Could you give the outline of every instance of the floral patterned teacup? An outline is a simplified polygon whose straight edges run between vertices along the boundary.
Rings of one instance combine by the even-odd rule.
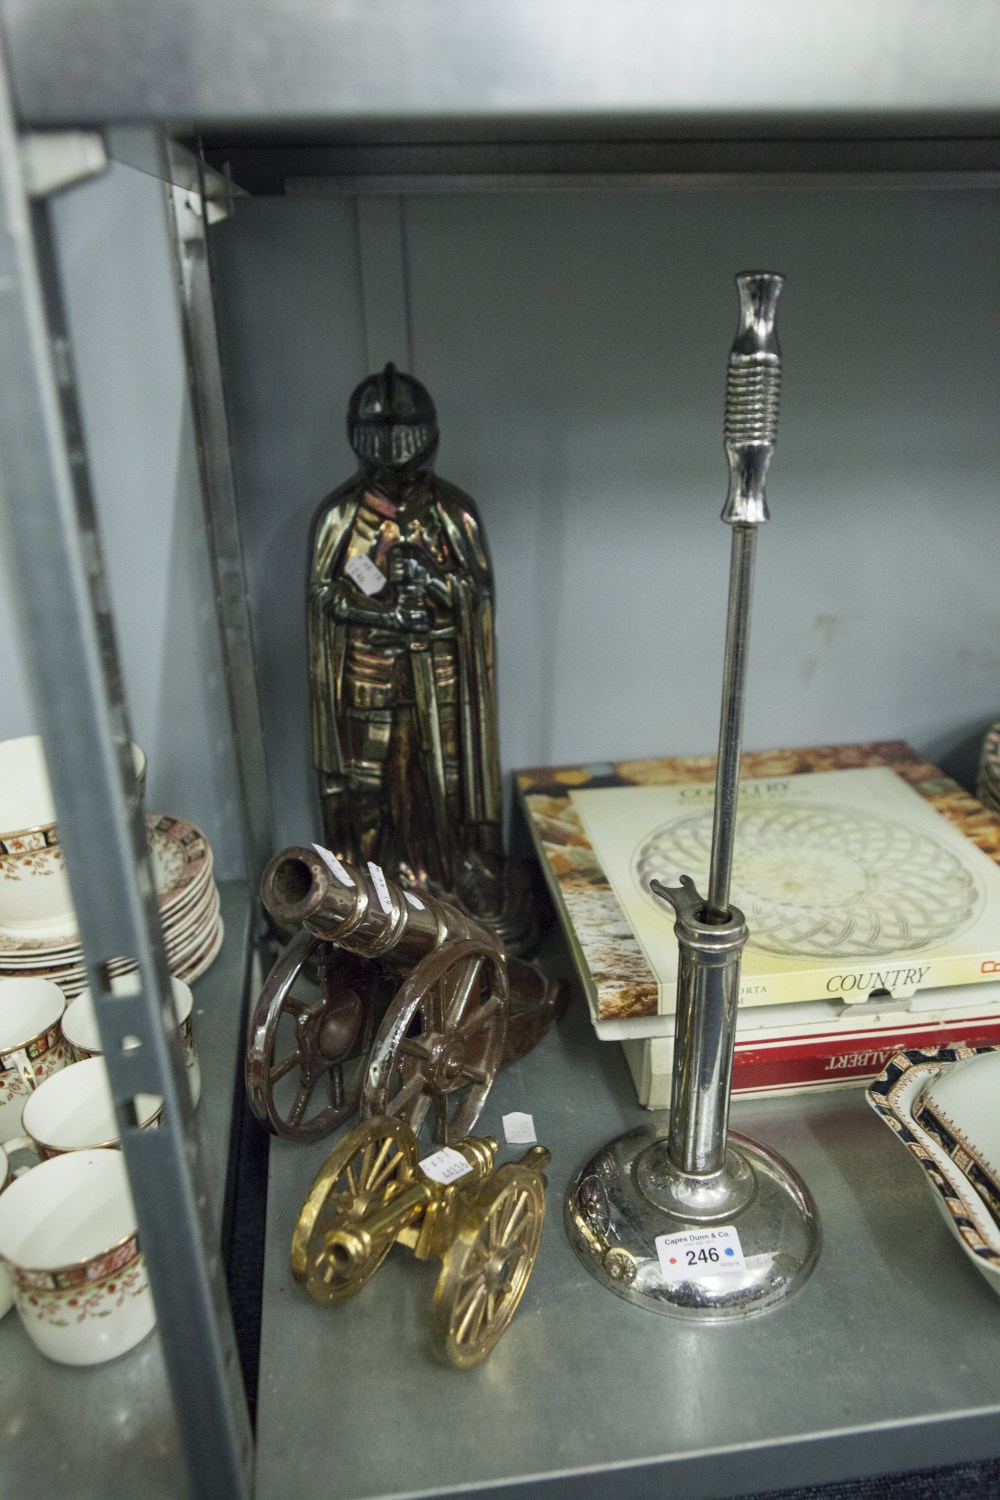
[[[0,1261],[0,1320],[4,1317],[13,1304],[13,1288],[6,1270]],[[15,1180],[4,1146],[0,1146],[0,1194]]]
[[[102,1048],[93,1001],[89,989],[84,989],[68,1005],[62,1021],[63,1033],[78,1059],[102,1055]],[[200,1065],[192,1029],[193,993],[187,984],[173,976],[171,983],[174,1006],[193,1105],[197,1106],[201,1093]],[[117,996],[133,996],[139,993],[141,980],[137,973],[115,977],[112,981],[112,993]]]
[[[154,1326],[155,1314],[144,1259],[138,1247],[136,1218],[122,1153],[102,1149],[67,1153],[43,1162],[10,1186],[0,1198],[0,1254],[13,1285],[15,1302],[24,1328],[39,1350],[52,1360],[69,1365],[92,1365],[118,1356],[136,1345]]]
[[[42,743],[37,735],[0,742],[0,928],[7,936],[61,938],[74,936],[77,924],[56,821],[56,815]],[[133,768],[141,790],[145,774],[146,758],[141,748],[132,744]]]
[[[74,1061],[72,1051],[62,1035],[60,1024],[66,1001],[59,987],[46,980],[25,978],[0,981],[0,1143],[21,1135],[21,1117],[26,1100],[42,1081]]]
[[[0,1147],[0,1193],[37,1163],[38,1158],[33,1142],[24,1137]],[[13,1288],[4,1264],[0,1260],[0,1320],[4,1317],[13,1305]],[[25,1153],[31,1158],[27,1161],[17,1159]]]
[[[22,1122],[24,1130],[43,1160],[64,1152],[119,1146],[120,1140],[112,1093],[103,1057],[95,1057],[75,1064],[47,1078],[25,1103]],[[162,1099],[152,1095],[138,1095],[135,1100],[140,1128],[158,1126],[162,1110]]]

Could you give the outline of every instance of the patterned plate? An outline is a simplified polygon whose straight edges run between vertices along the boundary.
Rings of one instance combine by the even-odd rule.
[[[224,924],[220,917],[206,946],[198,953],[174,970],[177,977],[189,984],[206,972],[220,952],[224,939]]]
[[[162,916],[163,930],[168,953],[200,934],[211,925],[219,911],[219,891],[210,877],[204,888],[191,903],[172,914]],[[78,948],[70,952],[54,954],[36,953],[12,957],[9,953],[0,952],[0,977],[36,977],[51,970],[56,973],[79,968],[83,965],[83,951]]]
[[[184,903],[184,898],[209,880],[213,863],[210,847],[204,834],[189,822],[163,814],[147,815],[154,868],[154,876],[162,912],[166,915],[173,912]]]
[[[897,1054],[867,1091],[867,1100],[921,1166],[937,1206],[962,1249],[995,1290],[1000,1295],[1000,1226],[972,1185],[942,1147],[912,1116],[925,1085],[952,1064],[977,1053],[996,1049],[959,1047],[928,1050],[915,1049]]]
[[[74,964],[70,966],[56,967],[51,966],[32,970],[21,969],[16,971],[0,969],[0,980],[15,978],[40,978],[56,983],[69,998],[87,984],[85,967],[81,964]],[[111,960],[108,968],[114,976],[134,971],[135,966],[129,960]]]
[[[199,919],[189,927],[167,939],[167,956],[171,966],[186,959],[188,955],[201,949],[214,929],[220,910],[220,899],[216,891],[211,903]]]
[[[213,885],[209,890],[203,907],[175,931],[165,924],[165,943],[168,963],[175,973],[177,964],[189,961],[191,954],[200,952],[214,932],[220,909],[220,900],[217,888]],[[71,984],[85,984],[85,967],[82,960],[71,957],[69,962],[54,961],[43,965],[8,967],[5,961],[0,963],[0,978],[41,978],[53,981],[65,989]],[[135,966],[126,959],[114,959],[109,966],[113,975],[132,971]]]
[[[221,917],[217,915],[206,932],[200,935],[195,946],[186,946],[176,954],[167,953],[170,971],[185,982],[189,982],[204,973],[218,955],[223,942],[224,928]],[[88,985],[85,967],[76,965],[68,968],[37,970],[28,976],[48,979],[57,984],[69,1001],[73,999]],[[114,976],[134,972],[136,965],[126,960],[113,960],[109,966]],[[6,977],[26,977],[23,970],[15,976],[0,970],[0,980]]]
[[[166,918],[163,922],[164,938],[168,945],[174,945],[211,924],[217,914],[220,899],[218,889],[213,880],[211,881],[197,902],[189,909],[182,910],[178,915]]]
[[[162,917],[165,924],[199,901],[211,882],[212,856],[207,839],[193,824],[166,814],[148,813],[146,817],[154,875]],[[12,936],[0,933],[0,965],[4,968],[42,968],[50,965],[79,964],[83,957],[77,934],[58,940],[47,937]]]

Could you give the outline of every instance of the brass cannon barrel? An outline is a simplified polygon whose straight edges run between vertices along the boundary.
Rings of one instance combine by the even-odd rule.
[[[455,1143],[453,1150],[465,1157],[472,1171],[449,1188],[422,1174],[397,1194],[358,1212],[356,1207],[340,1217],[323,1238],[313,1275],[311,1290],[322,1283],[321,1295],[366,1280],[382,1257],[387,1238],[409,1246],[420,1260],[443,1255],[455,1236],[455,1196],[466,1196],[493,1174],[500,1143],[496,1137],[468,1137]],[[520,1158],[519,1165],[541,1173],[552,1158],[547,1148],[536,1144]]]
[[[424,1216],[433,1204],[450,1206],[455,1191],[422,1174],[401,1192],[381,1203],[344,1217],[325,1235],[321,1255],[330,1271],[325,1279],[364,1277],[387,1236],[410,1246],[421,1260],[442,1254],[451,1238],[451,1227],[448,1222],[428,1221]],[[458,1186],[465,1192],[486,1179],[493,1170],[500,1145],[496,1137],[468,1137],[456,1142],[452,1149],[466,1158],[472,1174],[458,1179]]]
[[[495,934],[449,903],[424,893],[411,893],[372,868],[335,862],[343,877],[338,876],[320,853],[308,846],[291,846],[272,858],[261,879],[261,897],[267,911],[280,926],[295,929],[303,927],[321,939],[365,957],[379,957],[405,968],[451,939],[476,937],[502,953],[502,944]]]

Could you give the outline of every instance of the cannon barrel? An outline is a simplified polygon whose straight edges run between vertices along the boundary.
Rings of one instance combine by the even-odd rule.
[[[382,957],[405,968],[452,938],[483,938],[502,953],[502,945],[496,935],[447,901],[407,891],[372,865],[365,867],[328,860],[313,847],[291,845],[268,863],[261,880],[261,898],[267,911],[279,926],[294,929],[304,927],[317,937],[365,957]]]

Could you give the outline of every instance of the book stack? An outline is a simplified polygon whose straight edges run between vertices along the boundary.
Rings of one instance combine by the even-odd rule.
[[[733,1092],[762,1093],[866,1080],[878,1074],[887,1056],[900,1047],[1000,1043],[1000,819],[902,742],[890,742],[744,754],[731,899],[747,916],[750,937],[743,956]],[[648,888],[651,878],[673,886],[687,873],[704,892],[708,875],[714,795],[714,757],[701,756],[529,770],[517,774],[518,794],[600,1037],[622,1042],[643,1103],[660,1108],[669,1102],[677,963],[672,913]]]

